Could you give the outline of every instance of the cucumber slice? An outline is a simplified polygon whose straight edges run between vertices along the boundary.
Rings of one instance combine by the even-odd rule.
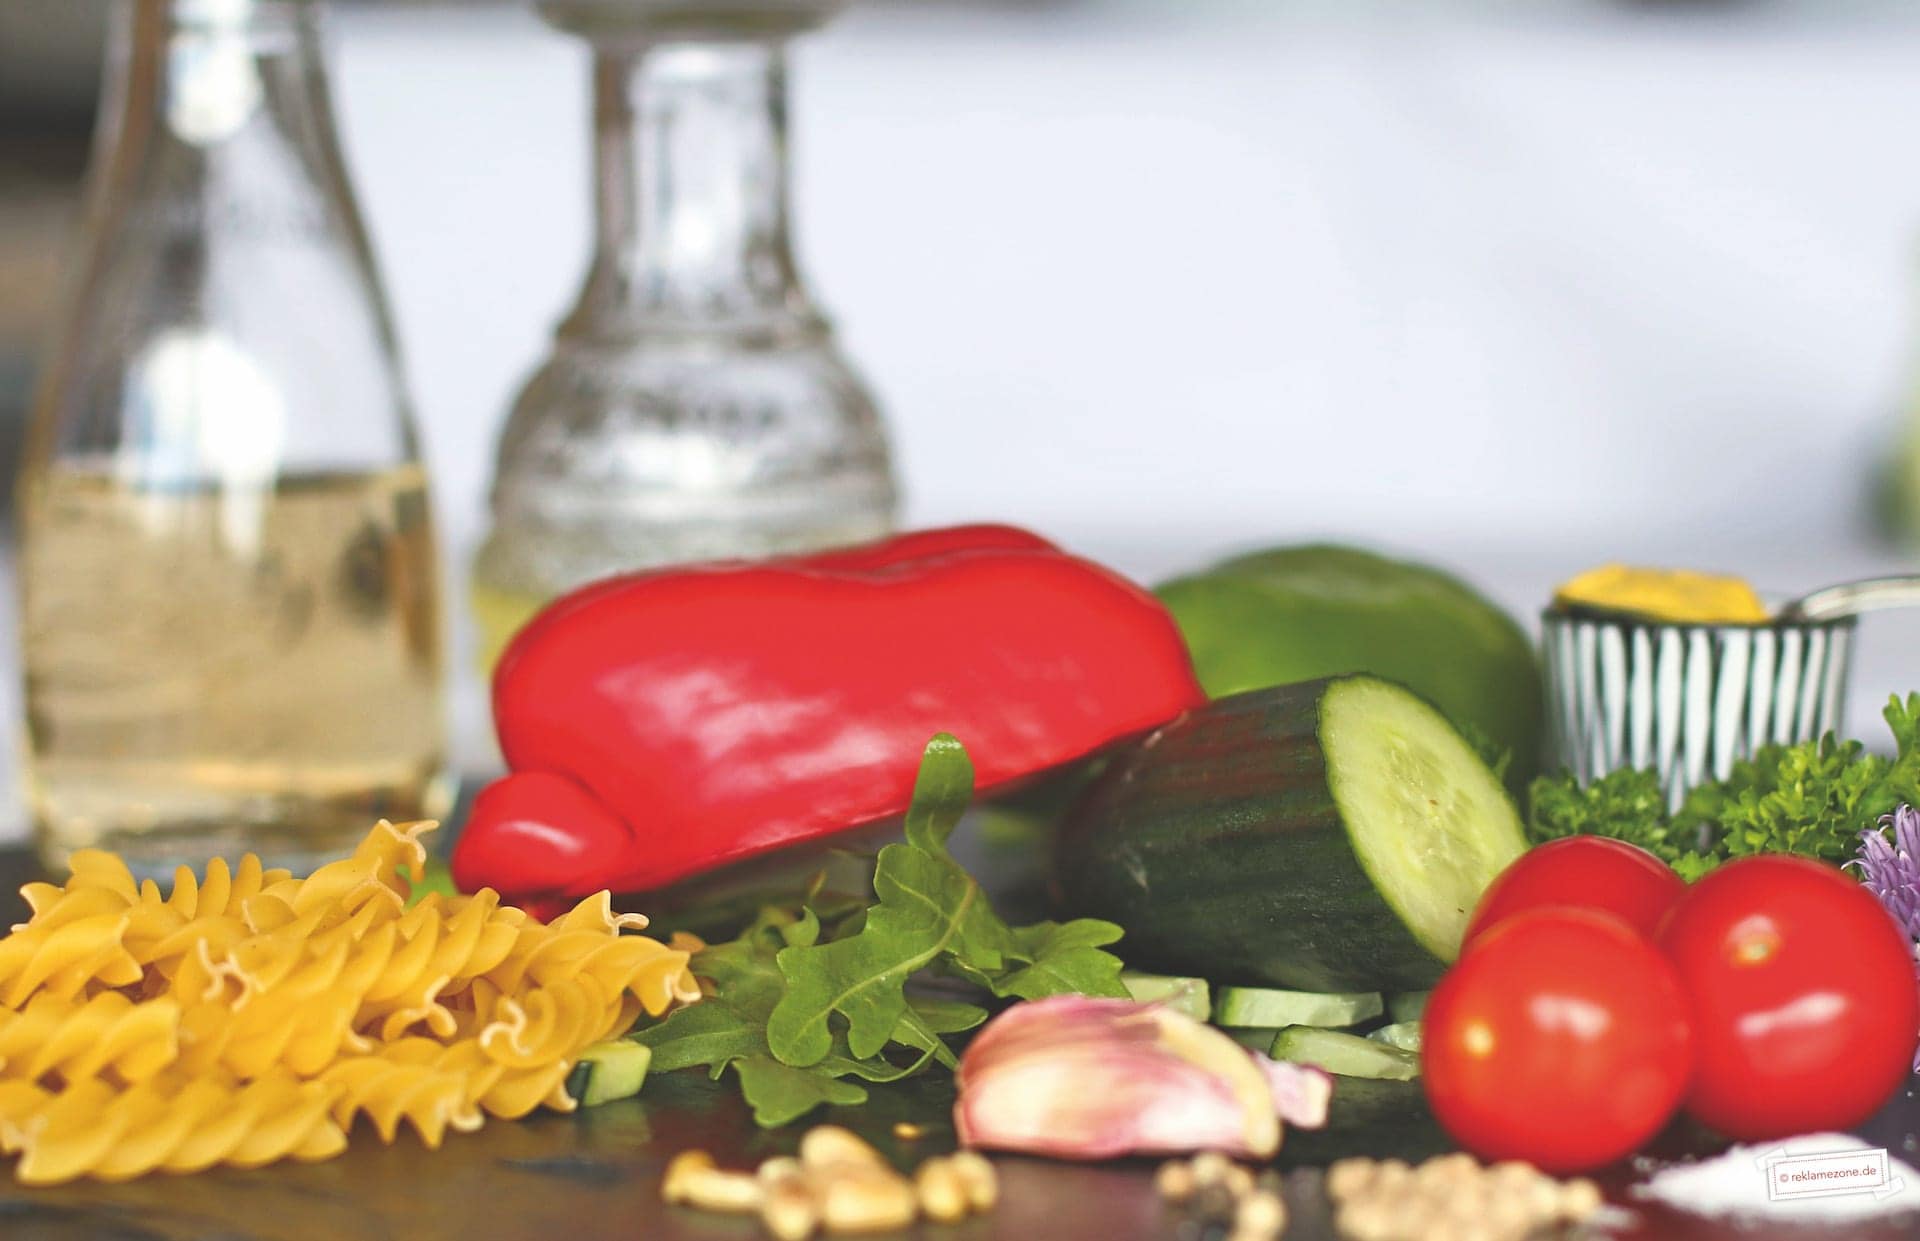
[[[1329,993],[1241,987],[1223,987],[1214,1008],[1213,1019],[1216,1024],[1229,1027],[1282,1027],[1296,1025],[1331,1027],[1351,1026],[1379,1016],[1385,1011],[1382,995],[1373,992]]]
[[[1415,1054],[1359,1036],[1312,1026],[1289,1026],[1277,1034],[1269,1052],[1271,1058],[1312,1065],[1338,1075],[1376,1079],[1409,1081],[1419,1076],[1419,1060]]]
[[[1392,1023],[1369,1032],[1367,1038],[1385,1045],[1418,1054],[1421,1047],[1421,1024],[1418,1020]]]
[[[652,1055],[651,1047],[623,1039],[594,1044],[583,1050],[566,1083],[567,1092],[583,1107],[592,1107],[636,1095],[643,1085]]]
[[[1207,1021],[1211,1012],[1209,983],[1199,978],[1124,972],[1120,980],[1134,1001],[1160,1004],[1202,1022]]]
[[[1431,992],[1427,991],[1390,993],[1386,998],[1387,1013],[1392,1021],[1397,1023],[1421,1020]]]
[[[1526,847],[1519,817],[1493,772],[1436,710],[1397,685],[1357,675],[1233,695],[1193,709],[1113,755],[1104,773],[1074,807],[1056,839],[1055,878],[1073,912],[1107,919],[1123,926],[1128,964],[1143,970],[1311,992],[1414,991],[1434,986],[1458,954],[1463,929],[1483,888]]]
[[[1355,855],[1376,889],[1419,943],[1443,961],[1457,958],[1466,925],[1482,890],[1524,847],[1518,816],[1502,784],[1437,711],[1398,687],[1362,677],[1332,684],[1321,701],[1321,740],[1326,753],[1329,787],[1347,825]]]

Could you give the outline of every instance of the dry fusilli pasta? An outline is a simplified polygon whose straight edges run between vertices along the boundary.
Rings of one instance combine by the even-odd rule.
[[[573,1108],[564,1083],[582,1050],[628,1029],[641,1011],[656,1014],[700,996],[687,967],[694,941],[669,944],[632,934],[646,919],[614,913],[604,892],[547,926],[500,901],[495,892],[407,901],[427,856],[419,836],[433,825],[380,823],[353,854],[300,879],[246,856],[235,868],[215,860],[201,878],[182,867],[170,892],[134,879],[120,859],[102,851],[78,851],[68,883],[27,885],[30,919],[0,941],[0,1151],[20,1154],[19,1179],[44,1184],[85,1175],[117,1180],[150,1171],[325,1157],[343,1148],[346,1131],[363,1115],[387,1142],[406,1124],[430,1147],[493,1116],[519,1117],[539,1107]]]

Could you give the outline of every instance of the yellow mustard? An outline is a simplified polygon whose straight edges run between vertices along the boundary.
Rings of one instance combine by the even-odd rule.
[[[1630,614],[1657,621],[1714,624],[1763,624],[1772,618],[1754,589],[1741,578],[1682,570],[1651,569],[1611,563],[1582,573],[1559,587],[1554,594],[1555,605],[1562,608],[1587,608]]]

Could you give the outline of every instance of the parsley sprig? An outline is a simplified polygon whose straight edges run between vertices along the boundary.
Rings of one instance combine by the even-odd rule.
[[[794,905],[768,907],[734,940],[704,948],[691,963],[709,995],[633,1036],[653,1050],[652,1068],[659,1071],[704,1065],[716,1079],[731,1066],[758,1124],[773,1128],[821,1106],[864,1103],[867,1083],[895,1081],[937,1064],[952,1067],[957,1060],[945,1037],[978,1026],[989,1014],[979,1005],[909,989],[909,981],[940,976],[961,980],[995,997],[1029,999],[1068,992],[1121,997],[1120,960],[1102,949],[1120,938],[1119,926],[1091,919],[1010,927],[996,915],[977,881],[949,855],[946,843],[972,797],[973,767],[959,741],[941,733],[925,749],[905,824],[905,839],[879,851],[873,881],[875,903],[823,893],[818,878]]]
[[[1893,697],[1884,713],[1896,746],[1893,758],[1868,752],[1860,741],[1840,741],[1831,732],[1817,741],[1761,747],[1751,758],[1737,763],[1729,779],[1692,788],[1678,811],[1668,816],[1656,773],[1632,768],[1611,772],[1582,789],[1567,772],[1538,778],[1531,787],[1530,830],[1536,841],[1577,834],[1608,835],[1644,847],[1671,863],[1682,876],[1692,880],[1726,860],[1763,853],[1791,852],[1839,864],[1851,858],[1860,833],[1902,803],[1920,803],[1920,695]]]

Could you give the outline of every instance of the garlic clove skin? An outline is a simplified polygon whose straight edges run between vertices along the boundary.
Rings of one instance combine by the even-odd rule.
[[[1279,1149],[1281,1130],[1275,1087],[1252,1055],[1226,1035],[1165,1007],[1124,1000],[1058,996],[1014,1005],[987,1024],[962,1056],[957,1075],[956,1128],[964,1146],[1020,1151],[1073,1159],[1104,1159],[1130,1154],[1173,1154],[1207,1149],[1262,1160]]]
[[[1276,1060],[1256,1054],[1253,1060],[1266,1078],[1274,1107],[1283,1123],[1299,1128],[1316,1129],[1325,1126],[1333,1090],[1333,1077],[1317,1067]]]

